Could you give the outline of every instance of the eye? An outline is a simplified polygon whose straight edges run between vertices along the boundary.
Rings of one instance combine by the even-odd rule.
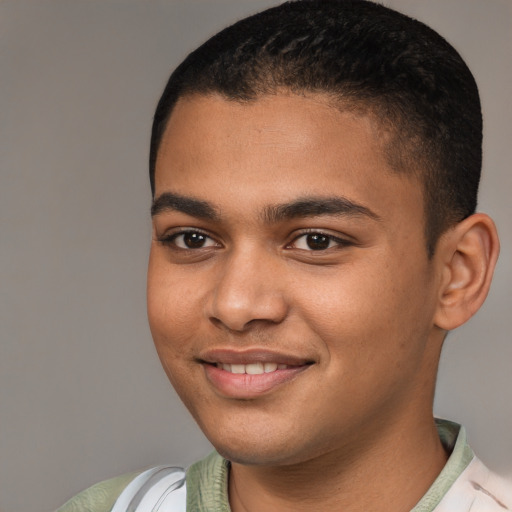
[[[176,233],[162,237],[159,241],[166,245],[172,245],[180,249],[191,250],[218,246],[217,242],[207,235],[199,231],[181,231],[183,232]]]
[[[296,238],[291,245],[297,249],[309,251],[323,251],[341,245],[349,245],[348,242],[334,236],[319,232],[313,232],[309,233],[306,233]]]

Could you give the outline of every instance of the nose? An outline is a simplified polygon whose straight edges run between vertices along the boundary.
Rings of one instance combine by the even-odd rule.
[[[210,321],[231,331],[242,332],[248,330],[251,326],[265,324],[277,324],[283,321],[287,314],[288,308],[285,292],[283,273],[276,256],[259,253],[250,250],[245,252],[239,251],[226,259],[218,275],[207,306]]]

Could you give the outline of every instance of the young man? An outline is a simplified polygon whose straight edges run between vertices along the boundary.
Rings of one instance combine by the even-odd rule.
[[[485,301],[500,246],[491,218],[475,212],[481,164],[482,122],[477,88],[470,71],[453,48],[428,27],[380,5],[362,0],[306,0],[284,4],[246,19],[216,35],[187,58],[172,75],[156,110],[151,143],[150,172],[153,195],[153,235],[148,276],[148,308],[151,330],[160,358],[173,386],[217,451],[182,473],[164,467],[98,484],[69,502],[61,511],[184,510],[193,511],[427,511],[512,510],[512,487],[484,467],[466,443],[464,429],[450,422],[433,420],[432,407],[439,356],[446,333],[467,321]]]

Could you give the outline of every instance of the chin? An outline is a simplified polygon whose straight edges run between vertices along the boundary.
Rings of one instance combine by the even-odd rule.
[[[297,464],[316,457],[327,449],[324,442],[320,443],[310,440],[303,434],[292,428],[270,428],[264,428],[251,430],[246,428],[239,431],[234,431],[227,428],[223,429],[217,428],[213,431],[208,432],[208,429],[202,429],[206,436],[221,456],[232,462],[244,465],[261,466],[283,466]]]
[[[221,456],[234,463],[249,466],[276,466],[289,465],[301,462],[301,458],[290,457],[281,450],[272,450],[266,447],[262,451],[261,447],[251,449],[251,447],[246,446],[240,448],[229,446],[224,443],[220,446],[216,446],[216,449]]]

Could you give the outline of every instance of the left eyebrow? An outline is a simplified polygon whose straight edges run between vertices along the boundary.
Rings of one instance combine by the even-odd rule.
[[[178,211],[186,214],[190,216],[206,220],[219,220],[219,214],[215,207],[206,201],[178,194],[177,193],[165,192],[153,200],[151,207],[151,216],[154,217],[163,212],[170,211]]]
[[[382,219],[378,215],[368,208],[343,197],[309,197],[298,199],[288,203],[273,205],[266,207],[263,213],[264,220],[269,223],[275,223],[296,218],[334,215],[332,216],[355,217],[363,216],[378,221]]]

